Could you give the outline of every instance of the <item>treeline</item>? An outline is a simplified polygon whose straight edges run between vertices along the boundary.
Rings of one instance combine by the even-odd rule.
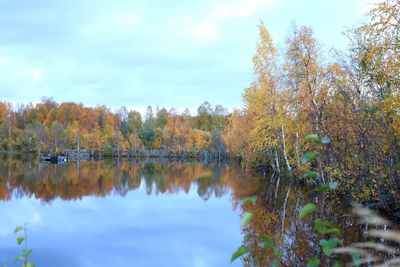
[[[333,178],[340,181],[343,189],[354,193],[364,201],[390,194],[394,196],[399,192],[400,156],[400,1],[387,0],[375,6],[368,14],[369,22],[358,27],[345,31],[350,43],[347,52],[332,51],[327,58],[310,27],[295,27],[287,37],[283,51],[277,50],[267,29],[262,23],[259,27],[259,39],[253,59],[254,67],[254,81],[244,93],[245,108],[233,112],[224,138],[230,150],[243,156],[256,165],[268,166],[276,172],[292,172],[303,168],[302,157],[307,151],[319,149],[304,138],[311,132],[321,137],[328,136],[332,141],[323,151],[319,151],[324,157],[313,166],[313,181],[324,183]]]
[[[181,115],[175,110],[158,109],[154,112],[150,105],[143,117],[138,111],[128,111],[125,106],[114,112],[105,106],[98,106],[94,108],[86,107],[82,104],[70,103],[63,103],[59,104],[50,98],[43,98],[41,103],[36,104],[20,105],[14,107],[9,103],[0,101],[0,151],[53,152],[61,153],[69,148],[76,149],[79,141],[80,149],[85,149],[91,151],[96,151],[106,154],[116,154],[123,150],[136,149],[166,149],[172,151],[195,151],[206,150],[222,152],[226,150],[220,137],[228,122],[228,113],[226,109],[219,105],[212,107],[208,102],[204,102],[197,110],[197,115],[192,116],[187,108]]]

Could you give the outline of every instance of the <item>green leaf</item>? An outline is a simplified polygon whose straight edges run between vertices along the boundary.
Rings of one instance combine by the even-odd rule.
[[[248,212],[246,213],[245,214],[242,219],[241,226],[244,227],[250,220],[253,216],[253,213]]]
[[[248,197],[244,199],[243,198],[243,203],[245,204],[249,204],[249,203],[253,204],[257,203],[256,202],[257,197],[255,196],[251,196],[253,197]]]
[[[324,222],[320,219],[319,218],[314,220],[314,227],[317,232],[322,235],[327,234],[338,234],[340,233],[340,229],[333,227],[332,228],[332,223],[328,221]]]
[[[350,252],[354,266],[359,267],[360,265],[361,258],[360,254],[352,252],[351,254]]]
[[[303,176],[303,178],[307,178],[305,179],[312,178],[319,178],[319,173],[318,173],[314,171],[306,171]]]
[[[322,234],[322,235],[326,233],[325,227],[321,219],[317,218],[318,219],[315,219],[314,223],[314,227],[316,231],[320,234]]]
[[[326,136],[322,138],[321,141],[322,144],[327,144],[331,143],[331,139],[328,137]]]
[[[19,245],[26,239],[23,237],[18,237],[17,240],[18,245]]]
[[[337,182],[334,182],[330,184],[329,187],[331,190],[335,190],[337,188],[338,184]]]
[[[35,266],[32,262],[28,262],[24,264],[23,267],[35,267]]]
[[[278,267],[279,265],[278,259],[276,259],[271,263],[271,267]]]
[[[22,252],[21,256],[26,259],[28,259],[32,252],[32,249],[27,250],[23,249]]]
[[[314,134],[310,134],[305,137],[306,139],[307,140],[311,140],[313,143],[319,145],[317,144],[321,144],[321,141],[318,135]]]
[[[300,214],[300,218],[302,219],[308,215],[309,214],[316,210],[317,207],[316,206],[314,203],[309,203],[307,204],[301,209]]]
[[[23,259],[24,258],[18,257],[16,257],[14,261],[16,263]]]
[[[327,234],[338,234],[340,233],[340,229],[334,227],[332,228],[328,228],[326,231]]]
[[[316,189],[318,192],[319,192],[324,194],[328,192],[329,190],[329,186],[325,184],[321,185]]]
[[[338,184],[337,182],[334,182],[328,185],[324,184],[318,187],[317,190],[318,192],[326,194],[324,193],[326,193],[330,190],[335,190],[337,188]]]
[[[330,256],[332,255],[333,251],[333,249],[337,247],[338,243],[340,242],[338,238],[331,238],[327,240],[325,239],[321,239],[319,243],[322,248],[325,255],[329,257]]]
[[[249,248],[246,246],[243,245],[240,247],[232,254],[231,261],[232,262],[238,258],[249,252]]]
[[[317,258],[314,258],[310,259],[310,260],[307,265],[307,267],[315,267],[319,266],[320,262],[321,261]]]
[[[21,226],[17,226],[14,231],[14,233],[16,233],[22,230],[23,228]]]
[[[304,164],[313,160],[319,157],[319,153],[315,152],[309,152],[305,154],[304,155],[302,159],[303,164]]]
[[[245,235],[243,239],[245,241],[247,241],[254,236],[252,233],[249,233]]]
[[[259,238],[260,238],[262,242],[265,247],[269,247],[276,255],[278,252],[278,250],[274,242],[268,237],[264,235],[260,235]]]
[[[344,265],[341,261],[337,261],[337,263],[336,261],[332,267],[344,267]]]

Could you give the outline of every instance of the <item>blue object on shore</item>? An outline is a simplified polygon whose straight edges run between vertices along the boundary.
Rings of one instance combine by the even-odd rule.
[[[58,164],[67,163],[68,161],[67,157],[63,156],[42,156],[40,159],[41,162],[46,162],[54,164]]]

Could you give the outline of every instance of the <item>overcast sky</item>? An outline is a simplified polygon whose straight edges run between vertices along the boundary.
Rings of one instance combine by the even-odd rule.
[[[0,2],[0,100],[16,103],[39,102],[43,96],[52,97],[58,102],[68,101],[81,102],[88,106],[105,105],[115,108],[122,106],[143,110],[147,105],[195,109],[206,99],[213,105],[221,104],[229,109],[242,106],[241,92],[252,82],[252,67],[251,60],[258,37],[257,25],[261,19],[270,31],[278,47],[283,48],[284,39],[293,23],[314,27],[317,38],[323,43],[326,50],[331,47],[345,48],[345,39],[341,33],[345,26],[354,26],[361,22],[367,0],[242,0],[117,0],[70,0],[66,1],[44,0],[39,1],[23,0],[5,0]]]

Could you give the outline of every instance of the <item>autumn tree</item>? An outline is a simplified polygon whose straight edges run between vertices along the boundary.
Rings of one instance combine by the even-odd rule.
[[[130,111],[128,114],[128,122],[129,132],[132,133],[138,134],[142,126],[142,118],[140,112],[136,111]]]
[[[157,135],[157,131],[156,131],[153,119],[147,119],[144,124],[139,133],[139,137],[147,149],[152,149],[156,148],[157,144],[156,145]]]
[[[65,144],[65,138],[66,138],[65,134],[65,130],[63,126],[60,122],[56,121],[54,121],[51,126],[50,131],[50,137],[54,146],[55,151],[57,154],[60,148],[62,149]]]
[[[206,101],[200,105],[197,111],[198,113],[198,121],[197,125],[198,129],[205,131],[207,131],[211,130],[212,124],[212,108],[209,102]]]
[[[129,136],[130,132],[128,120],[128,111],[126,107],[124,106],[117,111],[118,120],[119,124],[119,130],[124,137],[125,138],[127,138]]]
[[[253,128],[252,123],[253,123],[249,116],[245,111],[241,110],[235,110],[229,118],[229,122],[227,127],[222,136],[224,141],[227,146],[228,152],[243,157],[247,157],[247,159],[251,161],[254,158],[250,156],[249,145],[249,129]]]

